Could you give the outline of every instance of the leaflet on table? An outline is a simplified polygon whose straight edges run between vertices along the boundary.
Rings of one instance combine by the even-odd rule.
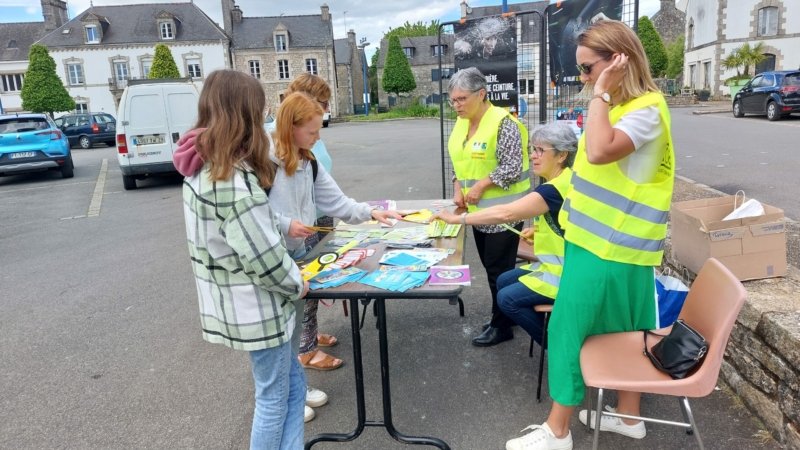
[[[380,263],[383,264],[398,266],[423,265],[428,265],[428,260],[413,256],[407,253],[397,253],[387,257],[381,258]]]
[[[432,252],[445,253],[449,255],[456,253],[454,248],[447,248],[431,247],[429,248],[415,248],[411,250],[414,252]]]
[[[422,241],[406,239],[392,239],[385,242],[387,248],[408,249],[412,249],[418,247],[429,247],[433,244],[433,240],[429,239]]]
[[[427,226],[414,226],[405,228],[397,229],[383,235],[380,239],[385,240],[395,240],[402,239],[422,241],[428,239],[428,235]]]
[[[412,249],[410,250],[392,250],[385,252],[379,262],[382,264],[403,265],[415,265],[424,264],[431,266],[437,264],[448,257],[450,253],[437,251],[423,251],[427,249]],[[399,255],[404,255],[408,257],[401,257],[401,259],[392,259]],[[422,262],[408,262],[414,260],[422,260]],[[390,258],[393,262],[389,262]]]
[[[469,286],[471,281],[470,271],[468,265],[462,265],[458,266],[439,266],[431,267],[429,285],[456,285]]]
[[[375,254],[376,249],[372,248],[366,249],[354,249],[345,253],[338,259],[324,268],[324,270],[330,270],[341,269],[356,265],[362,260]]]
[[[333,288],[352,282],[355,282],[368,273],[361,269],[353,267],[344,269],[340,269],[332,271],[324,272],[309,280],[309,289],[313,290]]]
[[[428,268],[428,264],[419,264],[421,265],[406,266],[402,266],[382,265],[379,270],[382,271],[395,271],[418,272],[427,272]]]
[[[382,271],[375,271],[361,278],[358,282],[381,289],[393,291],[404,292],[415,287],[421,286],[425,283],[429,276],[427,272]]]
[[[407,222],[412,222],[417,223],[428,224],[431,216],[433,215],[433,211],[427,209],[423,209],[416,212],[407,215],[403,217],[403,220]]]
[[[374,229],[356,229],[337,227],[335,234],[335,238],[351,238],[355,237],[358,233],[368,233],[370,238],[381,238],[385,233],[386,235],[386,230]]]
[[[435,208],[440,209],[447,207],[455,206],[455,203],[451,200],[434,200],[431,205]]]

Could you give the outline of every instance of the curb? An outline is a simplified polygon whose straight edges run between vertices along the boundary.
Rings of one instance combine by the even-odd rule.
[[[715,114],[720,113],[730,113],[733,111],[730,109],[714,109],[710,110],[697,110],[692,112],[692,114],[697,115]]]
[[[365,123],[386,122],[398,121],[417,120],[435,120],[439,121],[439,117],[407,117],[405,118],[392,118],[388,119],[366,120],[349,120],[343,123]]]

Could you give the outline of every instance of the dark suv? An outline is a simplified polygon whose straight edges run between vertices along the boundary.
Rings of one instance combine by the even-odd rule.
[[[96,142],[102,142],[109,146],[116,146],[116,121],[113,116],[106,113],[86,113],[84,114],[72,114],[63,116],[55,120],[56,124],[68,138],[71,147],[78,145],[82,148],[86,149],[91,148]]]
[[[735,96],[733,100],[733,116],[742,118],[746,113],[751,114],[766,115],[769,120],[776,121],[794,112],[800,112],[800,71],[772,71],[758,74],[745,85]]]

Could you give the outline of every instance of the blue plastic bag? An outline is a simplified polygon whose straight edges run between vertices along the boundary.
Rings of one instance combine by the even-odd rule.
[[[689,288],[680,280],[662,273],[661,275],[657,276],[655,281],[656,287],[656,294],[658,309],[658,319],[657,328],[667,327],[671,325],[677,320],[684,303],[688,294]]]

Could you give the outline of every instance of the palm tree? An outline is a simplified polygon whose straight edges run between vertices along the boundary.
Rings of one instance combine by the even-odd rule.
[[[744,76],[749,76],[749,70],[751,66],[756,66],[766,58],[763,52],[763,42],[760,42],[755,45],[752,48],[748,42],[735,50],[741,60],[741,64],[744,68]]]
[[[738,49],[732,52],[720,62],[721,69],[726,70],[736,70],[737,74],[736,75],[737,78],[741,77],[740,67],[743,65],[739,54]]]

